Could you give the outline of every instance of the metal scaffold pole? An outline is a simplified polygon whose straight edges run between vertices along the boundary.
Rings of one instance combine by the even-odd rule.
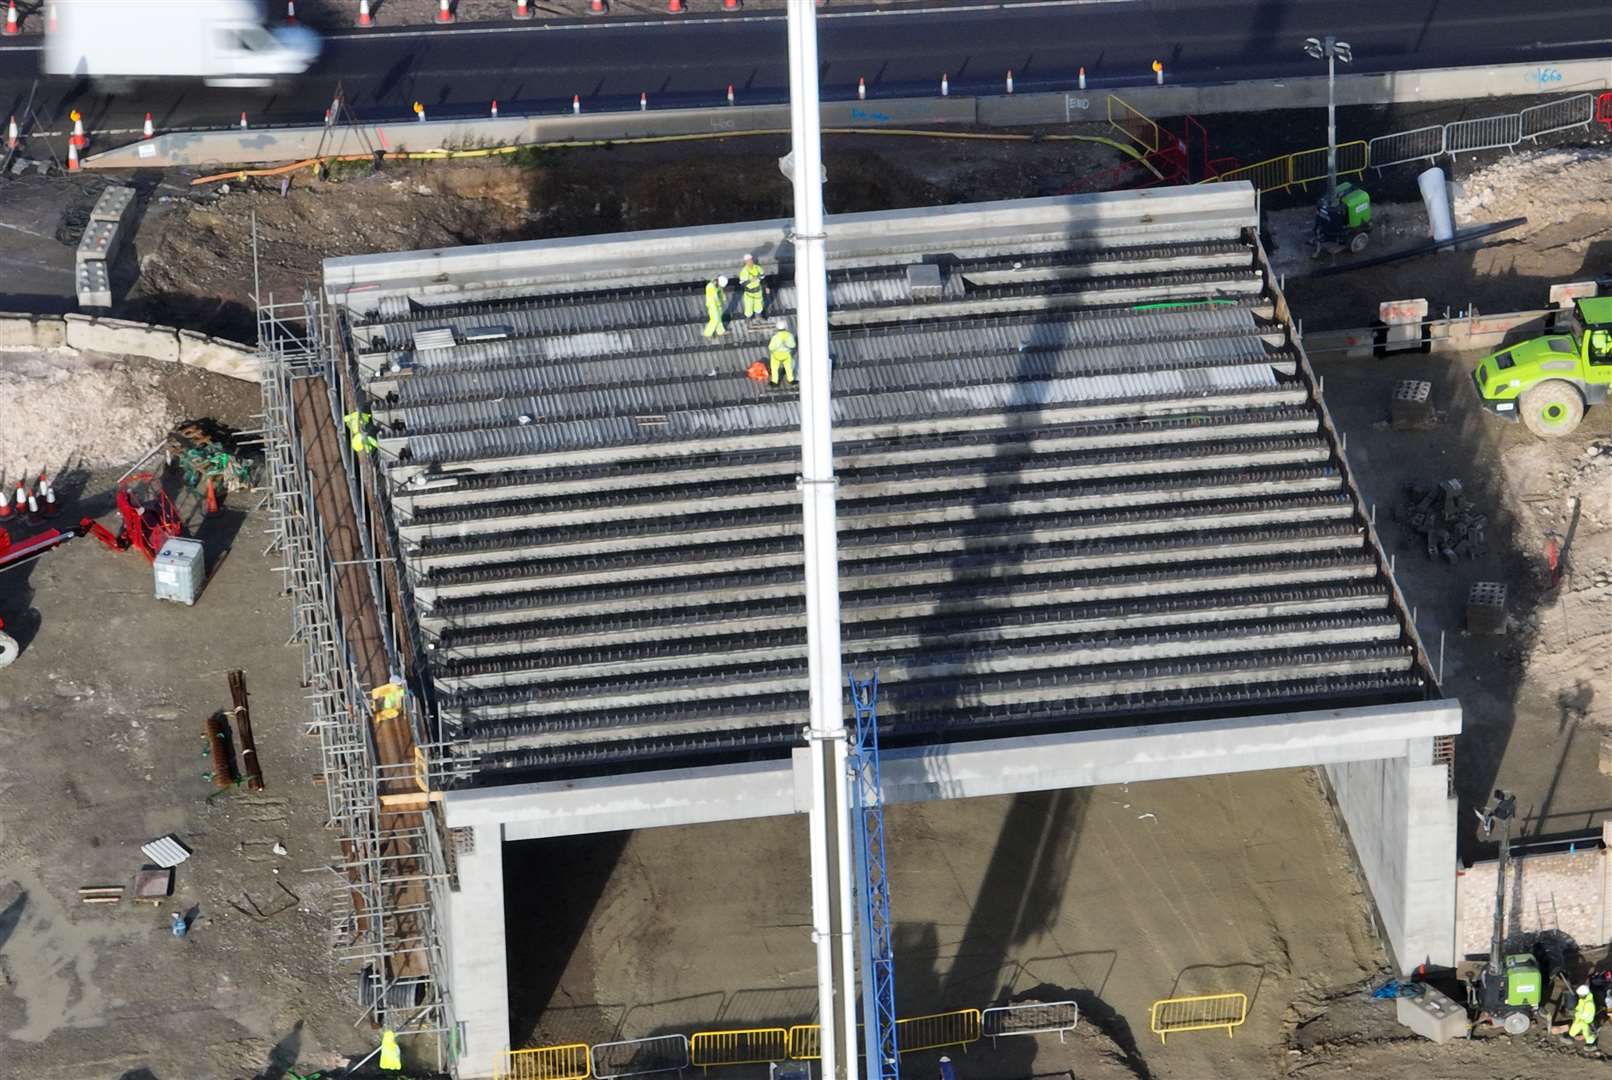
[[[816,17],[810,0],[793,0],[788,5],[792,139],[791,155],[782,163],[793,184],[795,220],[792,239],[797,302],[802,453],[801,481],[804,522],[804,563],[810,681],[808,738],[813,777],[810,817],[813,937],[816,949],[822,1062],[826,1080],[857,1080],[858,1066],[854,1043],[856,986],[851,888],[852,859],[848,799],[846,730],[841,677],[835,480],[833,458],[827,306],[826,245],[823,204]]]

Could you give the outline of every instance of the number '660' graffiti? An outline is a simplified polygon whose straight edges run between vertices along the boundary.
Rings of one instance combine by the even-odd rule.
[[[1563,74],[1556,67],[1540,67],[1529,74],[1528,80],[1534,82],[1541,87],[1563,81]]]

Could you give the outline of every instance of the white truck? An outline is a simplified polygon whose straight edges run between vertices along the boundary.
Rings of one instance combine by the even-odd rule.
[[[44,73],[120,84],[147,79],[199,79],[212,86],[257,87],[303,73],[319,55],[319,35],[301,26],[288,26],[269,31],[261,0],[56,0],[56,25],[45,34]]]

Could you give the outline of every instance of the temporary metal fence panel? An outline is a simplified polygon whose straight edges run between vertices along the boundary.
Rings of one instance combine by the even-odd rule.
[[[503,1061],[495,1066],[495,1080],[588,1080],[591,1066],[588,1044],[578,1043],[509,1051],[505,1052]]]
[[[786,1042],[787,1056],[795,1060],[816,1060],[821,1058],[820,1033],[820,1025],[814,1024],[795,1025],[788,1029]]]
[[[1373,138],[1368,145],[1367,157],[1370,167],[1379,171],[1390,166],[1417,161],[1434,159],[1443,153],[1445,148],[1445,125],[1433,125],[1407,131],[1394,133]]]
[[[1248,181],[1262,194],[1287,189],[1290,184],[1290,155],[1283,155],[1220,173],[1207,182],[1213,183],[1237,181]]]
[[[923,1050],[954,1046],[965,1047],[981,1038],[982,1015],[979,1009],[965,1009],[899,1020],[897,1025],[898,1043],[902,1054]]]
[[[1508,114],[1501,116],[1477,118],[1453,122],[1446,126],[1445,141],[1445,152],[1454,155],[1492,149],[1508,149],[1517,145],[1522,139],[1522,118],[1520,114]]]
[[[1228,993],[1161,999],[1153,1003],[1150,1012],[1150,1030],[1166,1042],[1168,1034],[1187,1031],[1224,1028],[1230,1038],[1236,1026],[1242,1025],[1246,1019],[1248,1000],[1245,993]]]
[[[702,1068],[748,1064],[758,1064],[782,1060],[788,1056],[789,1034],[785,1028],[777,1027],[694,1033],[690,1041],[690,1063]]]
[[[1548,134],[1588,125],[1594,121],[1596,113],[1595,95],[1586,93],[1526,108],[1520,112],[1522,138],[1535,139]]]
[[[598,1080],[607,1080],[661,1072],[680,1071],[691,1064],[690,1045],[688,1037],[681,1034],[670,1035],[594,1044],[590,1050],[591,1075]]]
[[[1291,154],[1288,173],[1289,183],[1303,187],[1310,183],[1326,180],[1328,175],[1328,148],[1323,146]],[[1368,146],[1363,139],[1337,144],[1337,174],[1341,177],[1361,175],[1367,166]]]
[[[986,1008],[982,1013],[982,1032],[992,1040],[993,1048],[998,1037],[1036,1035],[1057,1032],[1062,1043],[1067,1033],[1076,1027],[1079,1017],[1078,1005],[1073,1000],[1048,1003],[1036,1002]]]
[[[1158,124],[1117,96],[1109,95],[1107,99],[1107,115],[1110,126],[1148,153],[1157,153],[1163,144],[1162,133]]]

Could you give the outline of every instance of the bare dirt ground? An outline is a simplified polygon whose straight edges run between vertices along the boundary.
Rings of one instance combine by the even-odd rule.
[[[1069,1070],[1079,1077],[1279,1076],[1295,1003],[1371,977],[1383,962],[1345,844],[1310,771],[1285,771],[894,807],[887,813],[899,1014],[908,1016],[1015,1001],[1076,1001],[1083,1017],[1081,1036],[1069,1042],[1012,1038],[976,1044],[959,1063],[964,1075],[1015,1077]],[[543,1044],[810,1022],[816,1007],[810,926],[804,819],[792,817],[513,845],[506,855],[508,918],[519,924],[541,920],[549,932],[512,947],[517,1032]],[[1239,991],[1251,999],[1249,1022],[1232,1041],[1219,1032],[1159,1040],[1149,1033],[1148,1006],[1160,996]],[[935,1053],[918,1052],[903,1059],[910,1075],[933,1075]]]
[[[346,911],[346,892],[330,866],[340,860],[334,835],[323,829],[326,799],[311,777],[319,769],[317,743],[306,736],[298,649],[284,644],[290,621],[271,557],[262,555],[264,519],[242,494],[216,518],[201,520],[190,496],[179,503],[207,548],[212,577],[194,608],[153,599],[151,569],[137,552],[111,553],[87,537],[0,578],[0,616],[24,647],[0,678],[0,1075],[58,1080],[223,1080],[283,1076],[291,1066],[330,1067],[369,1051],[376,1036],[356,1019],[356,979],[337,967],[329,946],[331,920]],[[247,425],[256,406],[255,386],[144,361],[129,361],[123,377],[155,394],[151,408]],[[253,795],[238,787],[214,794],[202,723],[230,702],[226,672],[243,668],[267,790]],[[139,845],[171,832],[194,852],[176,868],[173,896],[155,905],[132,901],[132,875],[146,860]],[[66,521],[86,513],[115,528],[110,492],[120,470],[73,468],[57,476]],[[117,904],[82,906],[78,888],[119,884],[126,890]],[[191,915],[189,936],[177,940],[169,930],[173,913]],[[10,425],[0,432],[0,448],[14,450]],[[7,523],[18,540],[31,530],[15,519]],[[105,457],[123,453],[108,442]]]

